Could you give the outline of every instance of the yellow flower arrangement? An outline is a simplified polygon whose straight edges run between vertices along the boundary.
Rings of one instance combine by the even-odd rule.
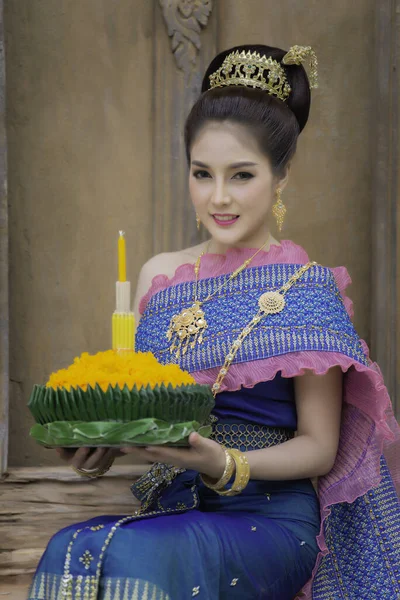
[[[68,390],[79,387],[86,391],[88,384],[93,388],[98,384],[103,391],[107,391],[109,386],[115,387],[117,384],[121,389],[126,385],[131,390],[135,385],[138,389],[149,384],[151,388],[162,384],[167,385],[171,384],[174,388],[181,385],[188,385],[197,383],[193,377],[175,364],[161,365],[151,352],[140,352],[118,353],[113,350],[109,350],[92,355],[86,352],[82,353],[80,357],[74,358],[73,364],[68,367],[51,374],[46,386],[55,389],[64,387]]]

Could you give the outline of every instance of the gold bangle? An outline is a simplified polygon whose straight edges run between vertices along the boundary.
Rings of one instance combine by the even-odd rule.
[[[72,469],[79,475],[83,477],[92,478],[97,478],[103,475],[107,472],[108,472],[112,465],[114,461],[111,461],[110,463],[102,468],[97,468],[88,470],[82,469],[80,469],[72,465],[71,466]]]
[[[236,469],[236,474],[235,479],[230,489],[222,491],[216,490],[219,495],[224,496],[233,496],[238,494],[242,492],[247,485],[249,481],[250,477],[250,467],[246,456],[237,449],[227,449],[227,451],[233,458],[235,463]]]
[[[234,472],[235,468],[235,462],[233,458],[226,448],[223,445],[222,447],[225,453],[225,459],[226,461],[224,471],[220,479],[216,483],[212,483],[211,478],[205,475],[201,475],[201,479],[206,486],[214,491],[223,490],[231,478]]]

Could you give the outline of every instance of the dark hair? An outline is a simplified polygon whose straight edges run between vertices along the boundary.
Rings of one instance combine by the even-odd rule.
[[[210,64],[203,78],[202,93],[190,112],[185,125],[185,144],[188,161],[190,161],[190,149],[196,135],[205,123],[211,121],[228,121],[238,123],[250,128],[257,140],[262,151],[269,157],[274,174],[283,175],[288,163],[295,153],[298,136],[307,123],[310,107],[310,89],[307,75],[303,67],[295,65],[285,66],[281,62],[286,52],[280,49],[261,45],[244,45],[225,50],[216,56]],[[284,69],[291,88],[290,96],[285,102],[263,90],[242,86],[228,86],[209,89],[209,76],[220,68],[226,56],[237,50],[255,52],[270,57],[280,63]]]

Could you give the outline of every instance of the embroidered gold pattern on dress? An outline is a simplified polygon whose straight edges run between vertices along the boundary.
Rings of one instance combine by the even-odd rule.
[[[87,550],[86,549],[84,553],[79,559],[79,561],[84,564],[85,569],[89,569],[91,563],[94,559],[90,552]]]
[[[107,578],[103,580],[104,591],[104,600],[172,600],[168,593],[155,584],[144,580],[129,578]],[[51,600],[62,600],[67,597],[63,594],[62,587],[62,579],[59,575],[55,575],[50,573],[41,573],[40,576],[36,576],[33,582],[29,593],[28,600],[44,600],[45,598]],[[69,597],[73,600],[90,600],[94,597],[92,592],[93,576],[86,576],[80,575],[73,577],[73,586]]]
[[[231,587],[236,586],[236,585],[239,580],[239,578],[233,578],[230,584]]]
[[[96,568],[96,575],[87,578],[88,583],[84,591],[84,600],[97,600],[99,584],[101,575],[101,569],[105,552],[112,539],[119,527],[125,523],[131,522],[139,518],[143,512],[143,506],[132,515],[124,517],[114,523],[104,542],[100,552]],[[67,550],[64,568],[64,574],[62,578],[61,593],[66,600],[75,600],[73,594],[73,580],[74,578],[70,572],[71,554],[74,543],[79,534],[83,531],[92,528],[88,526],[75,531],[69,544]],[[185,505],[185,509],[174,509],[168,508],[160,510],[150,511],[146,512],[146,516],[152,516],[169,513],[178,513],[187,508]],[[196,492],[196,486],[192,486],[191,490],[193,495],[193,507],[197,506],[198,500]],[[147,593],[142,598],[137,600],[145,600],[147,597]],[[136,600],[136,598],[131,599]]]
[[[197,596],[200,592],[200,586],[195,586],[197,587],[193,587],[192,592],[192,597]]]

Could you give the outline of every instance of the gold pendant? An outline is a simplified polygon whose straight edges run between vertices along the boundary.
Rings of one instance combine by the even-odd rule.
[[[170,348],[170,352],[175,354],[178,359],[181,354],[186,354],[189,346],[193,349],[197,343],[201,344],[203,340],[203,332],[208,326],[204,316],[204,312],[201,307],[201,302],[196,302],[189,308],[183,309],[179,314],[172,317],[166,336],[169,341],[173,340]]]
[[[266,314],[276,314],[280,312],[284,309],[285,305],[285,300],[283,295],[276,291],[274,292],[266,292],[260,297],[258,302],[260,310]]]

